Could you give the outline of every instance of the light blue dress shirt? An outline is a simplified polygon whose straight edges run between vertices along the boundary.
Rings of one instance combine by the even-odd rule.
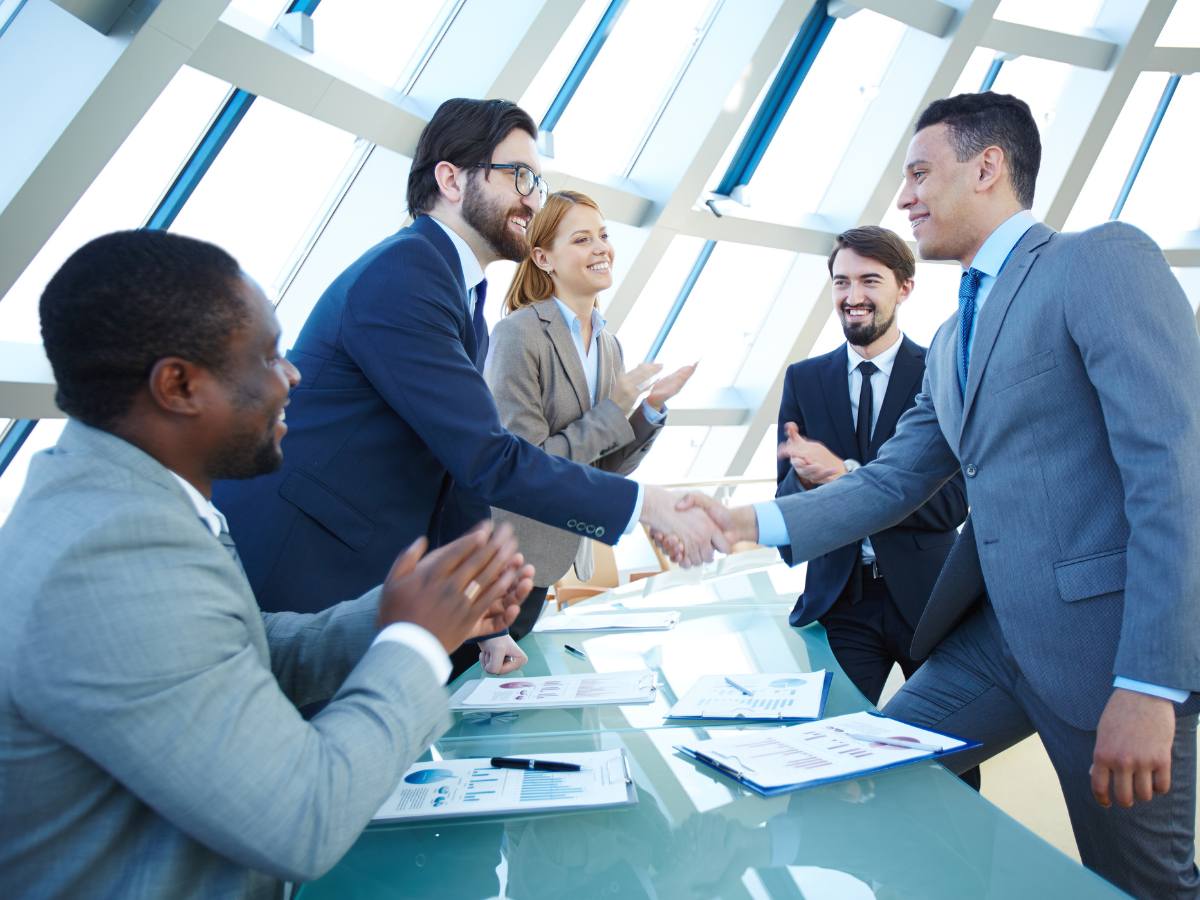
[[[986,240],[972,261],[972,267],[983,273],[976,299],[976,313],[968,343],[972,350],[978,321],[990,292],[1012,251],[1036,220],[1030,211],[1023,209],[998,226]],[[784,516],[774,501],[754,505],[759,531],[759,543],[771,546],[781,546],[789,542]],[[1182,704],[1189,696],[1189,691],[1143,682],[1117,675],[1114,680],[1114,687],[1151,695]]]
[[[484,278],[484,271],[468,244],[451,228],[431,215],[434,222],[438,224],[449,238],[458,256],[468,297],[468,316],[473,317],[477,294],[477,286]],[[643,504],[643,487],[637,483],[637,494],[632,514],[623,534],[630,534],[639,521]],[[581,337],[576,337],[576,343],[584,363],[585,374],[587,371],[586,354],[583,350]],[[595,394],[595,362],[593,362],[593,373],[588,382],[593,392],[593,403]],[[598,335],[598,330],[594,328],[593,333]],[[559,303],[561,310],[566,307]],[[652,423],[657,420],[649,419]]]
[[[606,321],[597,309],[593,309],[591,315],[592,338],[590,347],[584,348],[581,323],[577,314],[558,298],[553,297],[570,331],[583,368],[591,402],[594,406],[598,401],[598,393],[599,337],[606,325]],[[655,425],[662,421],[666,415],[666,410],[658,411],[643,400],[642,410],[648,422]]]

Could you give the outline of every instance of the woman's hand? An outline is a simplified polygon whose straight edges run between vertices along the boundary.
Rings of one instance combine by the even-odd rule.
[[[695,371],[698,363],[694,363],[679,369],[673,373],[658,380],[652,386],[646,402],[657,411],[661,411],[664,404],[678,393],[686,384]]]
[[[645,362],[616,377],[610,397],[627,417],[637,405],[639,397],[644,393],[649,382],[662,368],[661,364]]]

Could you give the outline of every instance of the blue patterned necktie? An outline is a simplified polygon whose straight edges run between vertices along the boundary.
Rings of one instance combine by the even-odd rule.
[[[958,295],[959,315],[959,373],[960,389],[965,395],[969,364],[970,342],[976,311],[976,300],[983,272],[972,267],[962,273]]]

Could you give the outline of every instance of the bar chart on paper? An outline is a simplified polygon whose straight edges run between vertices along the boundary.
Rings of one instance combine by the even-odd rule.
[[[637,802],[623,749],[554,754],[553,760],[581,766],[579,771],[554,772],[492,767],[490,759],[445,759],[417,764],[407,772],[395,790],[373,818],[378,822],[412,819],[491,815],[623,805]],[[530,759],[545,758],[543,754],[531,754]]]

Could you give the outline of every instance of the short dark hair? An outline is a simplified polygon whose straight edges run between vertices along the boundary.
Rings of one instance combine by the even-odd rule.
[[[828,258],[828,267],[832,277],[835,258],[842,249],[850,249],[863,257],[877,261],[892,271],[899,285],[915,276],[915,258],[907,244],[894,231],[878,226],[863,226],[847,230],[836,236],[833,249]]]
[[[57,382],[56,404],[66,413],[94,427],[109,428],[127,412],[156,362],[168,356],[178,356],[220,373],[228,358],[230,336],[248,321],[248,309],[236,290],[242,275],[234,257],[215,245],[158,230],[135,230],[112,233],[95,239],[73,253],[51,279],[40,298],[41,336]]]
[[[1041,154],[1040,136],[1028,104],[1014,96],[989,92],[969,93],[934,101],[921,114],[916,125],[916,131],[941,123],[946,124],[958,161],[965,161],[994,144],[1004,150],[1014,192],[1024,209],[1032,207]]]
[[[501,99],[485,100],[454,98],[441,104],[421,133],[409,175],[407,190],[407,204],[412,217],[426,213],[432,208],[440,193],[433,171],[439,162],[446,161],[461,168],[469,169],[481,163],[490,162],[495,148],[515,129],[521,129],[536,139],[537,127],[530,116],[513,102]]]

